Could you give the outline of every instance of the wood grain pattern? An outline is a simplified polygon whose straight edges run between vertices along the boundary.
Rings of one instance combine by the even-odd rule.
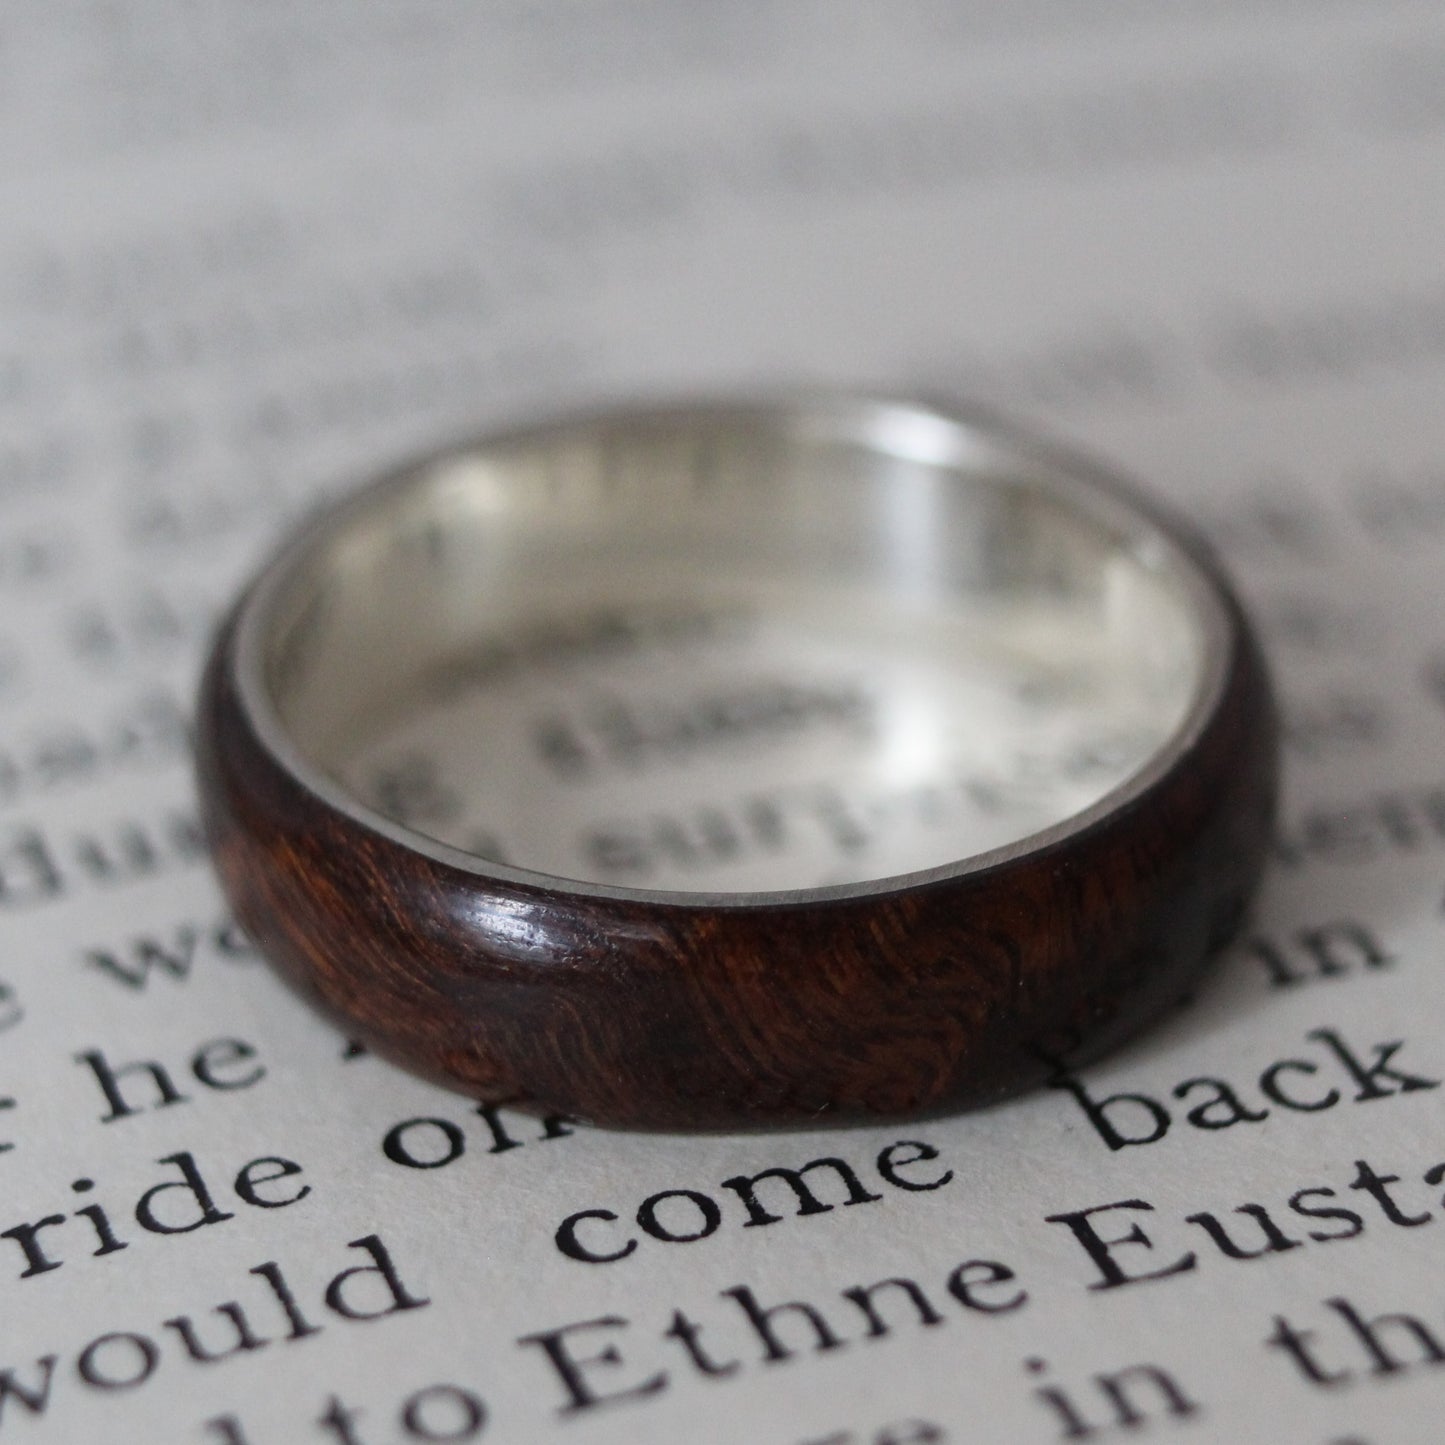
[[[198,765],[203,804],[218,871],[239,918],[270,959],[303,993],[382,1054],[485,1099],[523,1097],[601,1124],[677,1128],[718,1127],[908,1112],[989,1101],[1095,1056],[1185,993],[1205,959],[1235,932],[1264,862],[1275,797],[1277,723],[1257,645],[1235,603],[1228,599],[1232,657],[1220,704],[1195,744],[1147,793],[1068,840],[987,870],[883,896],[838,901],[707,907],[590,897],[490,880],[411,851],[336,811],[278,764],[255,733],[233,685],[235,618],[221,633],[201,689]]]

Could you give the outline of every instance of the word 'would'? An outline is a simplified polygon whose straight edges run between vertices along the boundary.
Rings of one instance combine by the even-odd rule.
[[[128,1329],[105,1331],[62,1359],[56,1351],[42,1355],[22,1370],[18,1366],[0,1370],[0,1427],[19,1410],[43,1416],[52,1408],[57,1384],[72,1373],[80,1389],[112,1393],[134,1390],[149,1381],[167,1360],[209,1366],[279,1344],[288,1344],[323,1333],[328,1318],[365,1323],[426,1306],[430,1301],[407,1287],[381,1238],[373,1234],[349,1242],[347,1248],[361,1251],[369,1261],[345,1267],[318,1290],[315,1305],[304,1302],[276,1261],[265,1262],[248,1271],[261,1283],[244,1304],[238,1299],[166,1320],[149,1333]]]

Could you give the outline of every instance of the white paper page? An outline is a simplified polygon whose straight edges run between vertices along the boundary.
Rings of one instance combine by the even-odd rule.
[[[1442,905],[1445,846],[1445,264],[1445,20],[1434,3],[971,3],[523,4],[98,5],[35,0],[8,8],[0,44],[0,1440],[143,1442],[676,1441],[860,1445],[1134,1439],[1323,1445],[1436,1442],[1445,1371]],[[1254,920],[1186,1009],[1065,1086],[965,1115],[825,1131],[704,1137],[619,1135],[476,1106],[347,1047],[277,984],[234,929],[197,841],[184,729],[215,615],[298,512],[416,450],[517,417],[600,400],[806,382],[978,398],[1101,453],[1200,520],[1218,539],[1265,634],[1289,722],[1280,843]],[[827,1208],[805,1213],[782,1180],[763,1228],[725,1181],[836,1158],[871,1197],[850,1205],[836,1167],[808,1174]],[[591,1250],[625,1256],[590,1264],[558,1248],[563,1221],[590,1209]]]

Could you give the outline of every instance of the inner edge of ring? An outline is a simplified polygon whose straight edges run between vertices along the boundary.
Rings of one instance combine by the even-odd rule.
[[[388,473],[305,524],[256,579],[241,602],[234,645],[235,683],[241,705],[259,740],[286,771],[318,800],[356,825],[440,864],[495,883],[548,894],[632,901],[660,907],[750,908],[852,900],[910,891],[936,882],[974,875],[1067,841],[1147,792],[1190,750],[1214,715],[1234,661],[1235,638],[1224,582],[1198,553],[1199,542],[1123,481],[1086,459],[978,413],[891,398],[805,395],[780,402],[747,398],[674,402],[650,408],[611,408],[561,417],[463,442]],[[636,887],[568,877],[487,859],[403,825],[365,803],[306,757],[288,733],[264,677],[269,622],[278,596],[310,557],[394,494],[423,483],[431,467],[456,455],[546,439],[556,426],[614,422],[637,424],[690,417],[745,426],[758,423],[824,426],[830,440],[854,440],[884,463],[900,459],[878,437],[917,417],[951,428],[961,452],[978,452],[998,469],[1031,478],[1085,516],[1111,523],[1130,537],[1140,565],[1173,575],[1200,631],[1200,665],[1192,696],[1177,724],[1142,765],[1087,806],[1053,824],[992,848],[923,869],[819,887],[734,891]],[[978,462],[948,468],[963,484],[987,469]]]

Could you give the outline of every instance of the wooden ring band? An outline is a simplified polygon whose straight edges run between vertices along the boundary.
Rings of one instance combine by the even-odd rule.
[[[518,1097],[604,1124],[692,1129],[912,1111],[991,1100],[1097,1054],[1181,997],[1205,959],[1233,935],[1260,874],[1273,818],[1277,742],[1271,690],[1251,628],[1207,547],[1097,467],[972,414],[891,402],[822,397],[778,403],[691,404],[556,423],[473,444],[391,475],[308,525],[248,589],[219,632],[199,696],[198,763],[203,810],[219,876],[241,922],[280,971],[353,1034],[395,1060],[489,1100]],[[1177,578],[1200,617],[1204,661],[1186,716],[1145,764],[1091,807],[1012,845],[898,877],[777,893],[696,894],[577,883],[500,865],[431,841],[362,807],[293,746],[271,696],[299,668],[318,667],[307,639],[361,628],[363,622],[315,623],[335,601],[319,584],[277,622],[313,559],[382,546],[398,499],[421,496],[442,463],[545,442],[565,431],[588,436],[726,427],[741,437],[842,435],[869,457],[935,468],[950,486],[993,485],[998,475],[1038,477],[1055,507],[1102,507],[1136,552]],[[490,485],[485,466],[448,486]]]

